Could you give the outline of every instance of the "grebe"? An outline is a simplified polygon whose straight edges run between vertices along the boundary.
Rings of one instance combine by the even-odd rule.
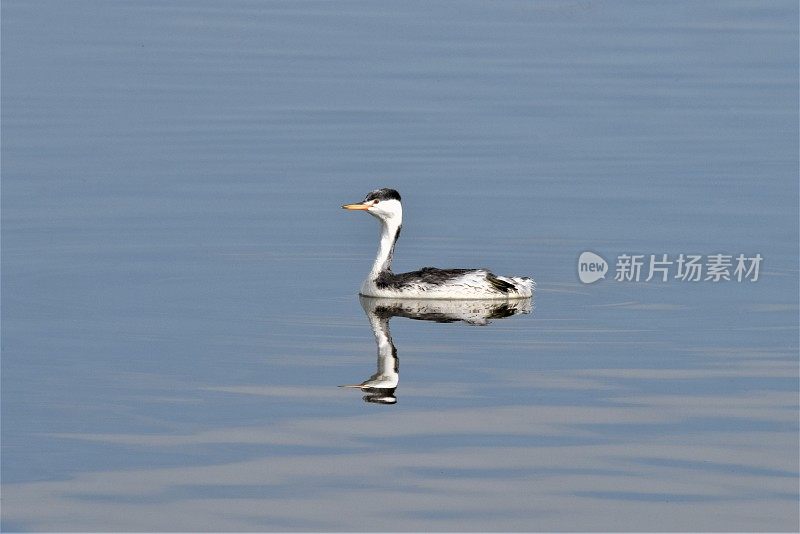
[[[427,267],[417,271],[396,274],[391,271],[391,264],[395,245],[402,227],[402,207],[400,194],[395,189],[383,188],[370,192],[361,203],[342,205],[344,209],[366,211],[381,221],[380,242],[377,255],[371,270],[361,287],[360,294],[371,297],[384,297],[426,299],[522,299],[531,297],[535,286],[534,281],[528,277],[510,277],[498,276],[485,269],[442,269]]]

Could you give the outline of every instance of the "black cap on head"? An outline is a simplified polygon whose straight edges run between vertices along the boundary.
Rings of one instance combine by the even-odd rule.
[[[396,190],[388,188],[382,188],[373,191],[368,194],[365,198],[363,202],[371,201],[376,199],[380,201],[393,199],[398,201],[402,201],[400,195]]]

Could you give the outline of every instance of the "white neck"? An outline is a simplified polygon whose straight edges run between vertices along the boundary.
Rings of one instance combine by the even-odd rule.
[[[381,220],[381,227],[380,242],[377,255],[369,275],[373,279],[382,272],[391,270],[391,266],[394,247],[401,225],[401,220],[391,219],[389,220]]]

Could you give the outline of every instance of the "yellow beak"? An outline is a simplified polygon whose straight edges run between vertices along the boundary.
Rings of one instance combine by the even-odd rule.
[[[360,203],[356,203],[358,204],[351,204],[343,205],[342,207],[343,209],[352,210],[367,210],[372,206]]]

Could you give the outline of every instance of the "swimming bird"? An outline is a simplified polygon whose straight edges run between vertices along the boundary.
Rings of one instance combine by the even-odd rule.
[[[364,296],[425,299],[522,299],[531,297],[535,286],[534,281],[528,277],[514,277],[498,276],[485,269],[442,269],[427,267],[417,271],[396,274],[392,272],[391,267],[394,249],[402,227],[402,207],[400,194],[395,189],[383,188],[372,191],[359,203],[342,205],[342,208],[349,210],[364,210],[381,222],[380,242],[376,258],[368,275],[362,284],[360,294]]]

